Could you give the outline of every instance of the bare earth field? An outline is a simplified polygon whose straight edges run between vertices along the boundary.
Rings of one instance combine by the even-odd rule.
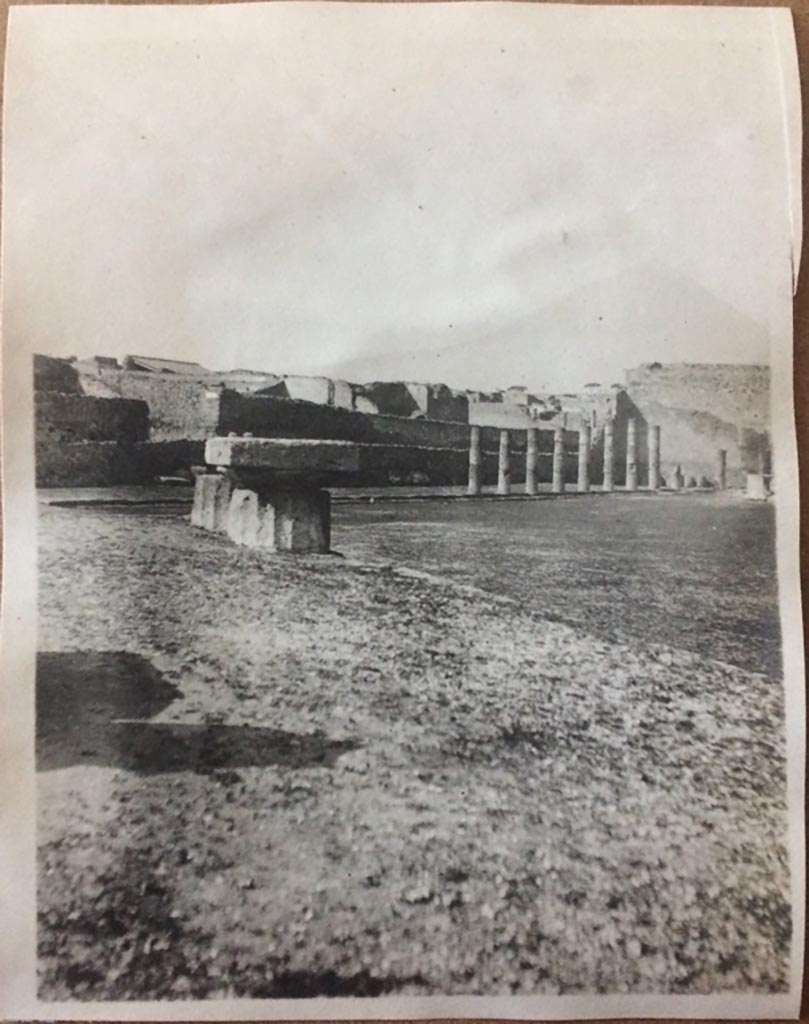
[[[771,507],[712,497],[635,497],[615,495],[526,502],[385,502],[336,505],[333,544],[341,556],[272,556],[193,530],[175,509],[42,508],[40,520],[40,646],[38,690],[40,996],[95,999],[411,994],[778,991],[785,989],[791,920],[785,849],[783,714]]]

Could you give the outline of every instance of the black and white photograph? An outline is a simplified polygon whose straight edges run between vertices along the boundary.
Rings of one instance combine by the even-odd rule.
[[[31,1019],[168,1019],[667,1016],[788,1017],[798,1014],[804,937],[804,674],[799,581],[797,459],[792,390],[792,297],[800,266],[800,101],[791,14],[779,9],[570,7],[536,3],[275,3],[194,6],[42,6],[11,8],[6,62],[3,222],[3,749],[0,860],[15,928],[0,938],[0,1014]]]

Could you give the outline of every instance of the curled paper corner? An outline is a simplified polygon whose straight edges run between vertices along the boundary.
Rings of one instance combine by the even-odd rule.
[[[792,295],[796,294],[801,266],[803,223],[801,182],[802,168],[802,117],[799,69],[793,19],[791,10],[782,8],[769,11],[773,35],[776,70],[781,100],[784,136],[788,212],[791,228],[790,260],[792,277]]]

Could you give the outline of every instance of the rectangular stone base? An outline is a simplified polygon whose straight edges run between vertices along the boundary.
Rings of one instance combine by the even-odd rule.
[[[328,553],[330,549],[330,496],[327,491],[303,489],[280,490],[275,488],[264,493],[240,488],[233,491],[227,518],[227,534],[235,543],[278,551],[301,553]]]
[[[194,500],[191,515],[191,525],[211,531],[220,532],[226,531],[232,487],[231,481],[224,474],[202,474],[196,478]]]
[[[745,495],[748,499],[755,500],[768,500],[769,493],[765,479],[762,474],[748,472],[746,479],[746,490]]]

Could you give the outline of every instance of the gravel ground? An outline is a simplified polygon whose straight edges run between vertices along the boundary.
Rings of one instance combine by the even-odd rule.
[[[791,928],[785,848],[783,706],[772,583],[772,509],[703,498],[624,500],[342,508],[335,517],[335,546],[345,557],[280,557],[234,547],[165,510],[42,509],[40,524],[40,657],[38,680],[40,994],[47,999],[488,993],[784,991]],[[624,578],[609,568],[631,548],[635,554]]]

